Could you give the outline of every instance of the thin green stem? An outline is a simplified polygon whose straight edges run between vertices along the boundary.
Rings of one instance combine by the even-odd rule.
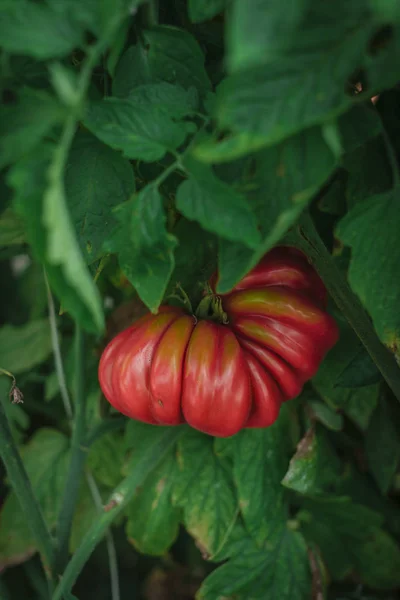
[[[71,456],[64,491],[63,498],[57,524],[56,533],[58,546],[54,564],[55,572],[60,574],[68,560],[69,546],[69,540],[72,523],[77,501],[86,458],[86,450],[84,444],[86,431],[85,418],[84,364],[84,337],[80,326],[76,324],[75,347],[75,411],[71,443]]]
[[[172,427],[165,430],[157,441],[143,453],[129,475],[116,487],[102,513],[98,518],[84,537],[81,544],[75,552],[67,566],[60,582],[51,600],[61,600],[63,595],[70,591],[83,567],[111,524],[133,497],[148,475],[161,461],[165,455],[186,429],[182,427]]]
[[[62,360],[61,353],[60,343],[57,326],[57,321],[55,307],[53,297],[50,288],[46,273],[44,271],[44,275],[46,286],[49,311],[49,316],[51,335],[52,345],[55,367],[59,385],[61,397],[62,399],[67,417],[71,420],[73,415],[72,411],[72,407],[67,386]]]
[[[158,187],[167,179],[170,174],[179,168],[180,168],[180,161],[176,160],[163,171],[157,178],[152,181],[150,185],[153,185],[154,187]]]
[[[47,578],[51,580],[51,566],[54,554],[53,541],[39,504],[36,498],[29,479],[19,453],[12,436],[2,402],[0,400],[0,456],[4,463],[10,484],[16,494],[23,513],[26,517],[28,526],[29,526],[34,537],[41,557]]]
[[[110,528],[106,534],[106,539],[109,562],[111,595],[111,600],[120,600],[120,592],[118,568],[117,555],[113,537]],[[103,506],[102,499],[98,488],[94,478],[90,472],[87,472],[87,478],[88,484],[95,504],[99,512],[101,513]]]
[[[350,324],[368,352],[396,397],[400,401],[400,370],[393,355],[380,341],[373,327],[369,317],[361,303],[352,291],[345,278],[336,265],[321,239],[308,212],[306,212],[300,219],[295,230],[287,239],[304,251],[321,276],[331,296]]]

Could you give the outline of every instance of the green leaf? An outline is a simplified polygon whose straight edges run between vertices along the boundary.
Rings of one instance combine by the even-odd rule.
[[[78,0],[62,0],[62,2],[56,2],[52,3],[52,9],[65,18],[70,18],[71,14],[79,25],[92,32],[96,37],[102,37],[109,27],[110,20],[115,20],[117,15],[129,17],[135,13],[144,0],[100,0],[85,0],[85,3]]]
[[[311,392],[310,396],[306,393],[301,393],[301,398],[305,400],[308,406],[311,408],[314,418],[321,423],[328,429],[335,431],[341,431],[343,428],[343,416],[326,404],[320,401],[316,393]]]
[[[228,21],[227,36],[227,62],[230,73],[268,62],[280,56],[290,45],[305,11],[308,7],[306,0],[291,0],[285,3],[284,11],[279,3],[272,3],[267,0],[260,0],[249,5],[239,0],[234,0]]]
[[[381,135],[380,136],[368,141],[354,151],[344,155],[342,163],[348,174],[346,189],[346,195],[347,205],[349,209],[353,208],[358,202],[363,202],[369,197],[386,192],[392,189],[392,171],[388,159],[385,144]]]
[[[296,516],[301,525],[301,529],[307,540],[316,543],[320,549],[324,560],[332,577],[340,580],[350,573],[354,567],[355,555],[368,538],[383,523],[380,515],[362,505],[354,503],[348,497],[324,497],[303,499],[304,509]]]
[[[245,198],[215,176],[209,167],[191,159],[184,162],[189,176],[178,188],[176,198],[176,207],[186,218],[199,222],[203,228],[217,234],[225,239],[240,242],[251,248],[257,248],[260,240],[260,234],[257,228],[256,218]]]
[[[115,74],[112,84],[112,91],[114,96],[122,98],[127,96],[138,86],[157,80],[158,79],[152,76],[148,59],[148,52],[142,44],[138,43],[129,47],[122,55],[116,67]]]
[[[337,121],[340,133],[340,138],[344,152],[352,152],[367,141],[379,135],[382,130],[382,124],[378,113],[369,102],[368,103],[356,105],[352,107],[338,118]]]
[[[21,220],[9,206],[0,215],[0,246],[20,245],[25,243],[25,230]]]
[[[22,450],[22,458],[36,496],[40,504],[46,520],[50,528],[54,527],[60,506],[69,456],[69,446],[67,437],[55,430],[49,429],[41,429],[36,432],[31,440]],[[10,492],[2,508],[0,524],[0,567],[20,563],[36,552],[36,543],[32,536],[27,520],[30,516],[22,514],[18,501],[14,492]]]
[[[302,494],[312,494],[327,491],[336,483],[341,471],[341,463],[325,432],[321,427],[317,426],[308,430],[303,439],[299,442],[296,453],[292,458],[290,462],[289,468],[282,482],[283,485]]]
[[[335,387],[337,379],[352,359],[359,353],[361,345],[354,333],[343,319],[336,317],[340,330],[339,341],[326,357],[312,381],[314,387],[329,406],[333,408],[340,409],[362,429],[366,429],[378,400],[379,386],[375,384],[353,389]]]
[[[388,402],[383,395],[380,399],[376,408],[372,415],[366,434],[365,443],[365,447],[368,463],[373,476],[379,488],[383,494],[387,493],[389,489],[400,459],[400,439],[395,424],[395,415],[393,415]]]
[[[156,187],[150,184],[141,190],[132,201],[125,203],[119,207],[115,214],[121,224],[105,244],[107,250],[118,254],[120,266],[125,275],[136,289],[142,301],[148,306],[151,311],[156,312],[163,298],[174,267],[174,249],[176,245],[176,239],[166,231],[165,225],[166,219],[161,195]]]
[[[100,142],[97,138],[86,132],[81,131],[76,135],[70,154],[65,179],[66,194],[82,251],[89,264],[101,257],[103,240],[109,235],[116,225],[116,221],[113,216],[112,209],[129,198],[135,189],[134,173],[130,163],[119,154]]]
[[[204,55],[197,41],[189,32],[173,27],[164,25],[155,27],[142,33],[147,46],[148,64],[152,79],[176,83],[187,89],[194,86],[201,94],[210,90],[211,86],[208,76],[204,67]]]
[[[249,538],[243,540],[235,556],[208,576],[202,585],[197,595],[198,599],[213,600],[220,598],[234,597],[243,600],[309,600],[311,592],[307,547],[301,534],[285,527],[277,532],[268,542],[268,547],[263,550],[257,548]]]
[[[49,322],[47,318],[29,322],[25,325],[20,326],[6,325],[0,329],[0,367],[9,371],[15,375],[32,369],[46,360],[52,352],[52,347]]]
[[[398,242],[398,232],[400,228],[400,214],[398,207],[400,188],[396,187],[392,191],[372,197],[358,204],[341,220],[337,229],[337,235],[346,244],[352,247],[352,256],[348,276],[351,287],[360,298],[372,317],[375,328],[380,338],[396,355],[400,357],[400,317],[398,308],[400,304],[400,284],[397,277],[400,258],[400,250]],[[381,263],[384,255],[385,261]]]
[[[186,89],[193,87],[202,94],[208,91],[211,85],[204,67],[204,56],[196,40],[189,32],[169,26],[158,26],[150,30],[143,32],[145,46],[139,43],[128,48],[122,56],[117,66],[113,86],[113,94],[120,97],[126,96],[139,85],[151,82],[166,82],[179,85]]]
[[[176,465],[174,452],[170,452],[155,470],[151,472],[144,482],[143,487],[127,507],[125,513],[128,518],[126,529],[128,539],[140,552],[152,555],[163,555],[173,543],[178,535],[180,516],[180,510],[171,504],[171,494],[176,478]],[[134,459],[129,468],[134,470]]]
[[[381,382],[382,377],[379,370],[370,356],[366,351],[364,347],[361,347],[357,354],[353,357],[338,377],[335,384],[336,387],[351,388],[356,388]]]
[[[312,128],[301,133],[272,148],[260,152],[248,160],[245,169],[239,170],[239,180],[237,186],[246,196],[257,217],[260,226],[262,239],[257,250],[253,252],[237,242],[220,241],[219,258],[219,274],[218,291],[222,293],[228,292],[244,275],[254,267],[268,250],[275,245],[297,219],[309,201],[335,169],[336,160],[323,138],[320,128]]]
[[[358,544],[354,556],[355,568],[362,580],[367,585],[375,589],[388,590],[399,587],[400,583],[400,548],[393,538],[383,530],[376,528],[363,543]]]
[[[188,12],[191,22],[196,23],[212,19],[223,11],[227,5],[227,0],[189,0],[188,5]]]
[[[102,508],[97,508],[89,488],[85,483],[81,488],[73,519],[69,544],[69,550],[72,554],[76,551],[85,535],[90,528],[101,513]],[[103,497],[107,497],[106,493]]]
[[[196,301],[200,303],[204,289],[204,284],[211,276],[216,269],[216,265],[217,259],[216,238],[204,230],[196,222],[190,222],[182,217],[172,231],[177,238],[178,246],[175,255],[175,267],[173,271],[167,293],[174,293],[176,290],[174,286],[179,283],[191,299],[194,306]]]
[[[212,555],[218,552],[226,543],[238,514],[237,506],[229,474],[224,465],[217,457],[213,450],[213,439],[195,431],[189,431],[178,443],[178,450],[177,457],[178,471],[172,495],[174,505],[183,508],[183,519],[185,526],[205,555]]]
[[[159,160],[169,151],[173,151],[183,143],[188,133],[195,131],[194,123],[175,122],[176,113],[169,114],[166,110],[159,110],[150,103],[145,103],[141,97],[139,101],[135,96],[131,98],[107,98],[101,102],[92,104],[87,113],[85,121],[85,126],[102,141],[113,148],[122,151],[127,158],[136,159],[152,162]]]
[[[58,157],[51,145],[43,145],[38,152],[25,158],[14,166],[10,172],[8,180],[10,185],[15,191],[15,209],[23,218],[27,232],[27,236],[37,257],[45,267],[51,285],[66,310],[88,331],[101,331],[103,327],[103,313],[99,294],[89,275],[80,251],[66,203],[64,187],[54,170]]]
[[[400,550],[393,538],[381,529],[382,519],[380,515],[359,504],[352,503],[349,498],[339,497],[323,498],[304,501],[308,512],[302,512],[298,515],[304,535],[318,544],[330,572],[335,579],[341,579],[354,570],[364,583],[376,589],[391,589],[399,586],[400,578]]]
[[[0,13],[0,37],[2,46],[7,52],[17,54],[25,54],[43,60],[67,55],[76,47],[82,46],[83,40],[83,29],[79,28],[71,16],[66,14],[61,14],[53,7],[26,0],[19,0],[6,5]]]
[[[287,518],[287,505],[284,499],[284,488],[280,485],[289,464],[288,447],[288,441],[289,437],[287,415],[282,413],[274,425],[266,429],[251,429],[243,431],[229,440],[217,440],[216,452],[230,453],[233,458],[233,475],[241,511],[246,528],[260,546],[264,546],[276,528],[280,528]]]
[[[18,159],[33,149],[52,129],[64,116],[64,109],[57,100],[46,91],[27,88],[23,88],[19,95],[17,104],[5,105],[0,106],[0,134],[2,142],[0,149],[0,168]]]
[[[89,451],[87,459],[87,465],[97,482],[109,488],[114,488],[119,484],[122,478],[122,469],[125,452],[125,439],[118,433],[113,432],[104,435],[94,442]]]
[[[398,29],[394,28],[385,45],[374,52],[369,45],[373,40],[379,25],[364,2],[347,3],[291,2],[289,11],[282,11],[280,6],[272,7],[270,2],[257,2],[252,10],[237,1],[237,17],[232,22],[228,35],[234,49],[229,57],[237,70],[226,78],[218,88],[215,109],[215,115],[218,121],[218,133],[225,136],[225,145],[236,146],[237,154],[257,150],[264,146],[273,144],[308,127],[331,120],[347,110],[355,102],[366,98],[367,94],[355,94],[346,88],[357,73],[362,72],[369,85],[368,99],[374,91],[392,86],[398,77],[393,68],[384,70],[384,65],[400,53],[400,38]],[[273,31],[274,35],[265,34],[267,27]],[[215,142],[215,154],[219,143]],[[291,34],[285,35],[287,29]]]

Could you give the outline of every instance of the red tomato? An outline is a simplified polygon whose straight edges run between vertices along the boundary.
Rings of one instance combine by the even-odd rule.
[[[228,325],[208,320],[198,320],[175,307],[162,306],[157,315],[146,315],[129,328],[117,335],[104,350],[99,367],[100,385],[108,401],[119,411],[131,418],[154,424],[175,425],[185,422],[199,430],[218,437],[231,436],[246,427],[267,427],[277,420],[281,403],[299,394],[305,381],[315,374],[323,357],[339,338],[335,321],[325,312],[326,290],[321,280],[300,251],[287,247],[279,247],[269,252],[251,272],[244,277],[230,293],[222,296],[222,306],[229,319]],[[217,278],[214,274],[209,284],[214,288]]]

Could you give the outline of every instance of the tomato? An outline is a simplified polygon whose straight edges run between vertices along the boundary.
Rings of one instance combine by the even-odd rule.
[[[162,306],[157,315],[146,315],[115,337],[104,350],[99,364],[99,379],[104,395],[117,410],[131,418],[153,424],[174,425],[185,423],[208,434],[220,437],[232,436],[246,427],[269,427],[278,417],[281,404],[299,394],[305,382],[315,374],[322,359],[338,338],[338,329],[334,320],[326,311],[327,294],[323,283],[301,252],[290,247],[278,247],[269,252],[252,271],[243,278],[230,293],[221,296],[220,311],[226,318],[219,321],[195,318],[176,307]],[[215,291],[217,274],[210,279],[211,289]]]

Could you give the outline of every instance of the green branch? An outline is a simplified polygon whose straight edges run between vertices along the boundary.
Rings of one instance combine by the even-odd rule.
[[[70,591],[83,567],[111,524],[131,500],[150,472],[159,464],[166,454],[186,429],[181,427],[167,428],[158,441],[150,446],[147,451],[142,454],[131,473],[115,489],[102,513],[86,534],[81,544],[75,552],[67,566],[60,582],[51,600],[61,600],[64,594]]]
[[[68,560],[69,546],[69,541],[73,518],[79,494],[86,457],[84,442],[86,433],[85,422],[85,402],[84,379],[84,339],[82,331],[76,324],[75,349],[75,366],[74,370],[76,387],[75,392],[75,410],[71,443],[71,457],[65,484],[64,492],[56,529],[57,549],[54,565],[55,573],[61,573]]]
[[[2,402],[0,400],[0,456],[4,463],[10,484],[14,491],[20,504],[22,511],[26,518],[29,527],[34,537],[40,554],[42,559],[44,569],[47,577],[51,580],[51,567],[53,559],[53,541],[39,504],[36,498],[29,479],[19,453],[12,436]]]
[[[363,344],[396,397],[400,400],[400,370],[393,355],[380,341],[373,327],[371,320],[361,303],[352,291],[345,278],[335,263],[320,237],[308,212],[306,212],[300,219],[295,229],[286,239],[295,245],[306,254],[320,275],[329,293]]]

